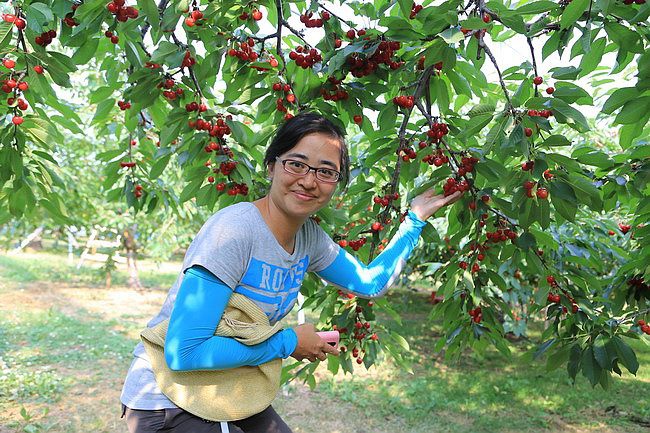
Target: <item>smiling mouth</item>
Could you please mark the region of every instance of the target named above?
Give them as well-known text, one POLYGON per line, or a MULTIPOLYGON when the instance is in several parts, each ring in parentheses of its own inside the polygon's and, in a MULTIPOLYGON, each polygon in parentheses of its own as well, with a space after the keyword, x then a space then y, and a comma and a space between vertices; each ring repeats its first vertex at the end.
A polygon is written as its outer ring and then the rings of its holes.
POLYGON ((303 192, 297 191, 292 191, 294 195, 295 195, 301 199, 304 200, 312 200, 316 198, 315 196, 303 192))

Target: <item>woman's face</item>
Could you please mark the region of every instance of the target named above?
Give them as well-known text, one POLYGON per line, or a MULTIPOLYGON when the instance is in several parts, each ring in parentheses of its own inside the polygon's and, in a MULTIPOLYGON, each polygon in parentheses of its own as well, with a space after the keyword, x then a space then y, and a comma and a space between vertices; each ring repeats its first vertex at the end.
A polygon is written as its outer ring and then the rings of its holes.
POLYGON ((303 176, 289 173, 283 168, 281 160, 290 159, 302 162, 314 168, 323 168, 341 171, 340 162, 340 147, 342 143, 337 139, 323 133, 313 133, 303 137, 293 148, 283 154, 273 163, 269 167, 272 182, 269 197, 278 208, 290 217, 306 219, 328 204, 336 188, 338 183, 327 183, 317 179, 315 171, 311 170, 303 176))

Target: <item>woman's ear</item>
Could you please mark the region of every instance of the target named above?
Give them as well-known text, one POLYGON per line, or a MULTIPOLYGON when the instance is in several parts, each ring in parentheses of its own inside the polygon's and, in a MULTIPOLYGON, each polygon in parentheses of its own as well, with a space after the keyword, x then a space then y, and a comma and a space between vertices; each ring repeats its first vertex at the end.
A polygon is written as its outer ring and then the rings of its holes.
POLYGON ((272 180, 273 178, 275 166, 275 163, 269 163, 267 166, 267 176, 268 180, 272 180))

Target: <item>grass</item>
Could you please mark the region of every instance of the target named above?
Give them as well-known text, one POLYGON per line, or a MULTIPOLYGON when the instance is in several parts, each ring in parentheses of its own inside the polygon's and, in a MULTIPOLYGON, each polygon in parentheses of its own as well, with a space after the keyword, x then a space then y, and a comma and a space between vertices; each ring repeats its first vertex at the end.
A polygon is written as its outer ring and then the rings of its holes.
MULTIPOLYGON (((425 321, 431 305, 426 303, 426 294, 395 289, 390 294, 405 320, 401 331, 413 349, 408 356, 415 368, 412 376, 387 360, 367 371, 359 370, 353 375, 331 375, 322 364, 318 369, 319 385, 313 392, 300 383, 291 382, 273 404, 297 433, 318 431, 331 433, 352 432, 485 432, 646 432, 643 422, 650 422, 650 408, 645 400, 650 390, 650 349, 642 341, 633 344, 641 365, 636 377, 628 374, 616 378, 609 391, 591 387, 580 375, 575 386, 571 384, 564 370, 546 372, 541 362, 532 364, 521 361, 517 346, 511 360, 489 350, 483 357, 469 352, 458 363, 446 364, 431 349, 437 340, 439 326, 425 321)), ((103 289, 103 278, 96 269, 84 268, 78 271, 61 254, 40 253, 0 257, 0 400, 0 432, 124 432, 126 427, 119 417, 119 392, 140 330, 161 305, 167 290, 176 277, 177 263, 162 269, 151 263, 141 263, 143 285, 152 289, 135 293, 122 285, 128 280, 125 270, 119 269, 113 276, 114 289, 103 289)))

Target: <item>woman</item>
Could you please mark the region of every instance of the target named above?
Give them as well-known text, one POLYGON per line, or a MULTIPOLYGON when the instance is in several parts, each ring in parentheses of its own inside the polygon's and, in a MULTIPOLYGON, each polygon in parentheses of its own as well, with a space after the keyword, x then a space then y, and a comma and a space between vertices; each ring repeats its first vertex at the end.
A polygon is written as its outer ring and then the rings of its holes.
MULTIPOLYGON (((247 346, 229 337, 214 336, 215 330, 233 293, 244 295, 265 312, 271 325, 284 317, 293 308, 305 271, 315 272, 323 279, 361 297, 380 297, 395 279, 418 240, 426 220, 442 207, 459 199, 460 193, 445 197, 429 191, 415 197, 405 220, 383 252, 369 265, 362 264, 333 241, 310 217, 329 203, 338 185, 347 183, 349 172, 348 153, 341 130, 322 116, 312 113, 303 113, 284 123, 267 149, 264 161, 271 179, 270 192, 259 200, 234 204, 217 212, 204 225, 188 249, 181 274, 170 291, 161 311, 147 326, 152 327, 169 318, 164 353, 167 366, 174 371, 221 370, 244 366, 257 366, 275 359, 292 357, 298 360, 325 360, 327 354, 338 355, 338 350, 321 340, 311 323, 278 332, 260 344, 247 346)), ((140 343, 133 352, 135 356, 126 379, 121 397, 130 432, 222 432, 220 423, 208 422, 174 405, 157 386, 147 354, 140 343)), ((261 412, 248 418, 227 424, 230 432, 292 432, 270 405, 261 412)))

